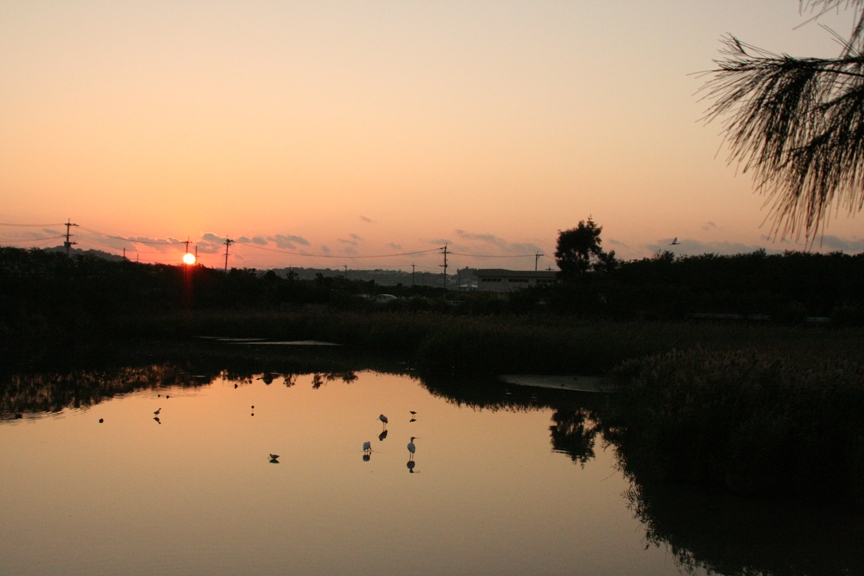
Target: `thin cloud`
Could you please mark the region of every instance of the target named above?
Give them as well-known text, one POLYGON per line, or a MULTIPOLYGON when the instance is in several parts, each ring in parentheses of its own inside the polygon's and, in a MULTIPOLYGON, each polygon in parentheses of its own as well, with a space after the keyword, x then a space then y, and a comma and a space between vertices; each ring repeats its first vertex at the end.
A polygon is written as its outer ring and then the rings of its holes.
POLYGON ((211 233, 204 233, 201 238, 204 241, 209 242, 220 243, 224 243, 226 239, 225 237, 216 235, 211 233))
MULTIPOLYGON (((486 233, 471 233, 457 228, 456 233, 458 237, 471 243, 479 244, 493 247, 506 254, 522 254, 542 252, 544 251, 533 243, 509 243, 505 240, 499 237, 486 233)), ((465 250, 471 250, 471 248, 465 248, 465 250)))
POLYGON ((393 250, 396 251, 402 250, 402 246, 403 245, 390 242, 389 242, 385 244, 385 247, 393 250))
POLYGON ((374 221, 366 216, 360 215, 360 217, 359 217, 362 222, 369 223, 374 223, 374 221))
POLYGON ((298 245, 305 246, 309 246, 310 244, 305 238, 293 235, 277 235, 268 237, 268 240, 276 244, 277 248, 296 250, 298 245))
POLYGON ((749 245, 741 243, 723 242, 701 242, 697 240, 678 238, 678 245, 671 245, 671 239, 664 239, 655 244, 649 244, 645 247, 654 252, 672 252, 677 255, 688 255, 688 256, 705 254, 728 255, 745 254, 754 252, 760 250, 764 250, 769 253, 779 253, 783 251, 776 249, 772 250, 760 245, 749 245))
POLYGON ((253 244, 261 246, 266 246, 268 242, 264 237, 258 236, 250 238, 242 236, 235 241, 239 243, 253 244))
POLYGON ((820 247, 827 248, 848 253, 859 253, 864 252, 864 239, 857 238, 851 239, 842 238, 832 235, 826 235, 821 238, 820 247))

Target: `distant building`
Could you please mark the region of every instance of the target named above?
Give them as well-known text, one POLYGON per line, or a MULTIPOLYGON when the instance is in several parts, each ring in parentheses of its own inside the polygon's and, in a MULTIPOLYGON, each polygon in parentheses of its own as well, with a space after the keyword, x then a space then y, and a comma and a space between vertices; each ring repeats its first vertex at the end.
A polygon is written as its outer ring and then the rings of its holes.
POLYGON ((500 269, 479 269, 474 273, 478 280, 478 289, 482 292, 504 293, 528 287, 551 284, 556 282, 557 272, 553 271, 519 271, 500 269))

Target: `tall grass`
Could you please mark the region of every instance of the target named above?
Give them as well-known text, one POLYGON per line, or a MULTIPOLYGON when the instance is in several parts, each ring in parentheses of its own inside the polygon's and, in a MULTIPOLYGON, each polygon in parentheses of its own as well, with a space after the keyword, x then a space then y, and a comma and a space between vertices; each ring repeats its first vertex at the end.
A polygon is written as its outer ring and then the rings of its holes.
POLYGON ((622 461, 643 477, 720 485, 740 493, 791 492, 837 489, 849 491, 864 502, 864 362, 830 359, 804 361, 787 356, 751 350, 714 351, 698 349, 674 351, 627 362, 615 371, 630 383, 615 421, 611 423, 609 437, 619 445, 622 461))

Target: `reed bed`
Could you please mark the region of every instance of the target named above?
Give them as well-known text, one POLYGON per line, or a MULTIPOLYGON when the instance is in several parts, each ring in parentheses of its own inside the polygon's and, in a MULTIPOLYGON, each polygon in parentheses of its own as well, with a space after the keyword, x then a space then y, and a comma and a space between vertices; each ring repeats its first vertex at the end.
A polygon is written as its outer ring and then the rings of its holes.
POLYGON ((740 493, 843 491, 853 495, 859 503, 864 502, 864 363, 847 359, 802 360, 793 356, 754 350, 712 350, 699 349, 678 350, 626 362, 614 372, 630 384, 614 420, 609 420, 609 438, 618 445, 624 466, 644 478, 712 484, 740 493))

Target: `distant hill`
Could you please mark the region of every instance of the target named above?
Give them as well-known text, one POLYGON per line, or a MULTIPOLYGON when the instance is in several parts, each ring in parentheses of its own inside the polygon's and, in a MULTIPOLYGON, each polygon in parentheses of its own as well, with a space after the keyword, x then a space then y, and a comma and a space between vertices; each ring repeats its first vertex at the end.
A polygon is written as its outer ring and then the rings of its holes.
MULTIPOLYGON (((73 247, 69 249, 70 256, 76 256, 78 255, 98 258, 110 261, 123 261, 127 259, 122 256, 113 254, 98 250, 89 249, 87 250, 81 250, 73 247)), ((46 252, 57 252, 66 253, 66 248, 62 246, 58 246, 56 247, 43 249, 46 252)))

